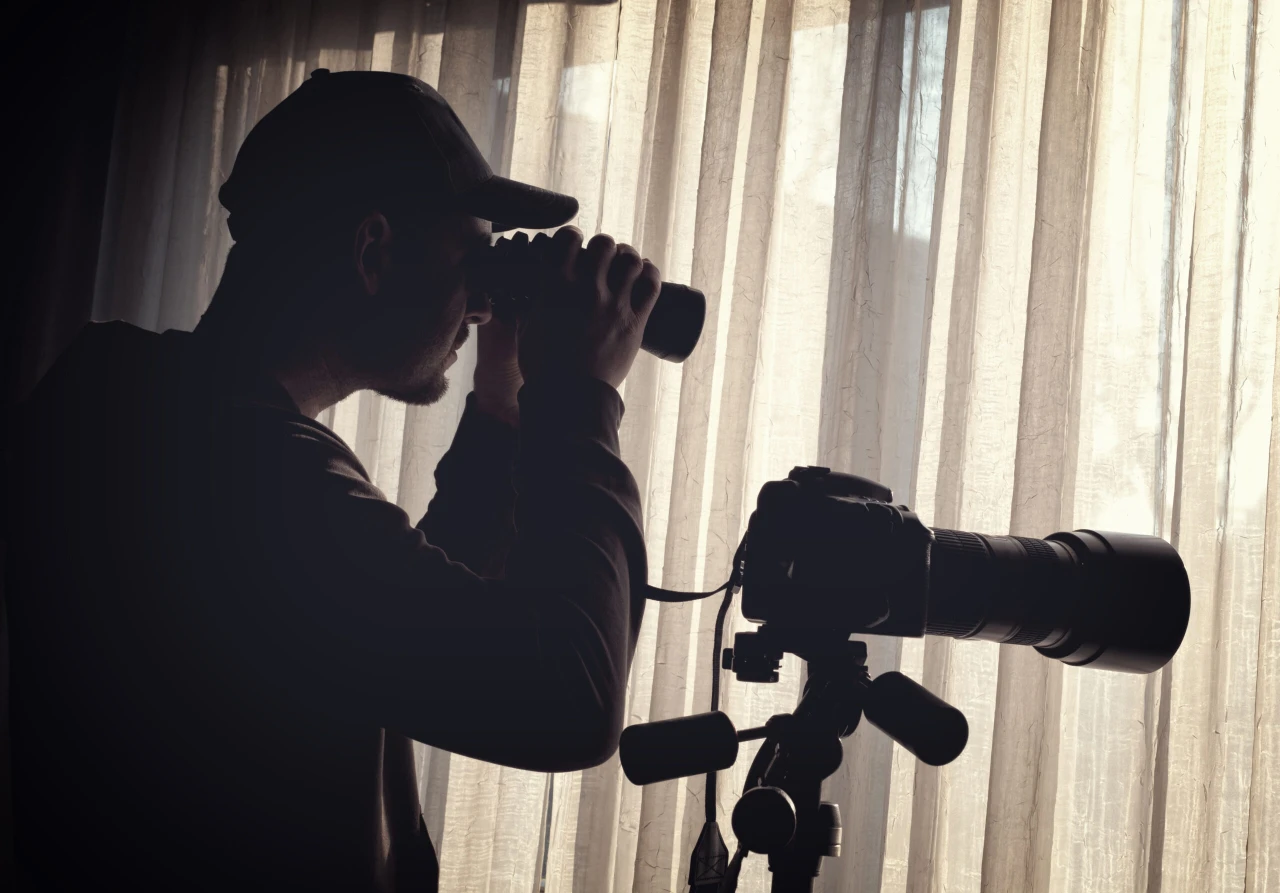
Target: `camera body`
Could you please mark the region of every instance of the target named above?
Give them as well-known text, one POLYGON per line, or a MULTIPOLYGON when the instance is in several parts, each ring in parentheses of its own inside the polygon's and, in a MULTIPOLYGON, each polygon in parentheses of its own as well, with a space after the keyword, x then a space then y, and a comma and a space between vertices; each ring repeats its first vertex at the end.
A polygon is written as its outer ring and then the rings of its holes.
POLYGON ((769 681, 784 652, 792 652, 807 660, 858 634, 919 637, 925 634, 932 533, 908 507, 892 504, 892 491, 875 481, 817 466, 795 467, 786 479, 763 485, 745 537, 741 611, 746 619, 762 625, 757 631, 736 636, 731 667, 744 680, 769 681))

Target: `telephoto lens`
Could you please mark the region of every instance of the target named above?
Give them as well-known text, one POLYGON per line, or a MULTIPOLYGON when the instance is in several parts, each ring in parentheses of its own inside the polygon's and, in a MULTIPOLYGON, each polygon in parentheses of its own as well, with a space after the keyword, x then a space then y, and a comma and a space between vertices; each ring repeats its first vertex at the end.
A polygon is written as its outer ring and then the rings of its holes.
POLYGON ((934 528, 931 548, 926 633, 1032 646, 1042 654, 1068 664, 1135 673, 1150 673, 1166 665, 1180 645, 1190 617, 1190 588, 1184 565, 1173 546, 1155 536, 1085 530, 1055 533, 1044 539, 988 535, 934 528))
MULTIPOLYGON (((541 291, 544 273, 536 246, 524 233, 499 239, 487 250, 473 257, 469 267, 472 285, 488 294, 498 316, 515 318, 541 291)), ((682 363, 693 351, 699 340, 705 323, 706 301, 703 292, 688 286, 663 281, 659 295, 650 313, 642 338, 641 348, 659 358, 682 363)))

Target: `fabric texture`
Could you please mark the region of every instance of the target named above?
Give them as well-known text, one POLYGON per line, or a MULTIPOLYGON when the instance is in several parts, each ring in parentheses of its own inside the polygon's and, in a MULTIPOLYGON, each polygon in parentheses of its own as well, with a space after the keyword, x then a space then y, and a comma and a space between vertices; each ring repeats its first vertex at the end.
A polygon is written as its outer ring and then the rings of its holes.
MULTIPOLYGON (((945 640, 870 640, 873 671, 899 668, 966 712, 972 733, 964 755, 941 770, 920 765, 868 727, 846 740, 844 765, 824 793, 843 807, 843 855, 825 862, 815 890, 1004 893, 1260 893, 1280 888, 1280 392, 1276 360, 1280 265, 1280 129, 1277 0, 953 0, 626 0, 608 4, 477 0, 223 3, 201 18, 166 5, 120 106, 94 313, 155 330, 193 328, 218 277, 229 241, 215 194, 247 129, 314 69, 386 69, 419 75, 449 100, 496 172, 578 198, 578 227, 634 243, 665 275, 707 294, 708 323, 700 346, 682 366, 640 357, 624 387, 620 447, 642 495, 652 585, 707 590, 723 582, 760 485, 808 463, 878 479, 934 526, 1032 536, 1085 526, 1163 536, 1181 551, 1193 586, 1191 627, 1173 664, 1148 678, 1064 668, 1024 649, 945 640)), ((612 761, 595 770, 551 776, 501 768, 415 745, 421 801, 440 854, 442 890, 534 893, 630 893, 681 891, 702 814, 700 778, 635 789, 612 761)), ((422 514, 463 409, 475 348, 465 346, 441 404, 411 409, 360 393, 323 420, 354 448, 374 483, 412 517, 422 514)), ((648 610, 630 685, 630 722, 684 715, 709 703, 714 604, 665 605, 648 610)), ((793 707, 802 669, 790 660, 778 685, 724 683, 721 702, 741 728, 793 707)), ((745 758, 717 785, 722 817, 740 793, 745 758)), ((746 860, 740 890, 769 888, 763 859, 746 860)))

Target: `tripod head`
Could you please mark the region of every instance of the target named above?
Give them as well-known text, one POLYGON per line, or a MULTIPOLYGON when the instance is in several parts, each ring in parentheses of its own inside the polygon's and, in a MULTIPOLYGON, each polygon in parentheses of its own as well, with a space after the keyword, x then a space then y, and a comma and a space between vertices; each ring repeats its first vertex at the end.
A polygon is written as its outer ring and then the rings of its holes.
MULTIPOLYGON (((810 890, 823 856, 839 856, 841 833, 839 806, 820 801, 821 784, 840 767, 844 756, 840 740, 852 734, 864 717, 925 762, 939 766, 957 757, 967 742, 968 728, 964 715, 904 675, 892 671, 871 679, 866 668, 866 643, 846 639, 808 657, 808 675, 800 701, 793 713, 774 715, 764 727, 737 731, 725 713, 715 712, 628 727, 620 744, 624 771, 633 783, 644 784, 730 766, 736 761, 739 742, 764 738, 749 768, 745 789, 732 814, 732 826, 739 843, 738 864, 748 852, 768 855, 775 893, 810 890)), ((691 858, 690 884, 695 893, 729 893, 737 879, 714 821, 708 822, 691 858)))

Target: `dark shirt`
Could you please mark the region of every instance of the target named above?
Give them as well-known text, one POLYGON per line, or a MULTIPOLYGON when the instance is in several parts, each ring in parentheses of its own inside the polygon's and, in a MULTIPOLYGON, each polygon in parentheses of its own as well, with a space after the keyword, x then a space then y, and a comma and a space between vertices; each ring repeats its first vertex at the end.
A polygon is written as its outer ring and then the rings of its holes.
POLYGON ((34 889, 390 889, 398 882, 384 859, 383 731, 486 760, 545 772, 599 764, 617 747, 626 677, 638 632, 647 570, 637 487, 619 454, 617 432, 624 406, 613 387, 591 378, 533 381, 520 391, 520 432, 467 406, 452 446, 436 470, 437 493, 417 526, 373 486, 357 458, 332 431, 300 414, 281 387, 267 379, 232 381, 216 374, 201 337, 187 333, 152 334, 121 322, 89 325, 24 405, 9 456, 7 596, 10 623, 15 840, 19 866, 34 889))

